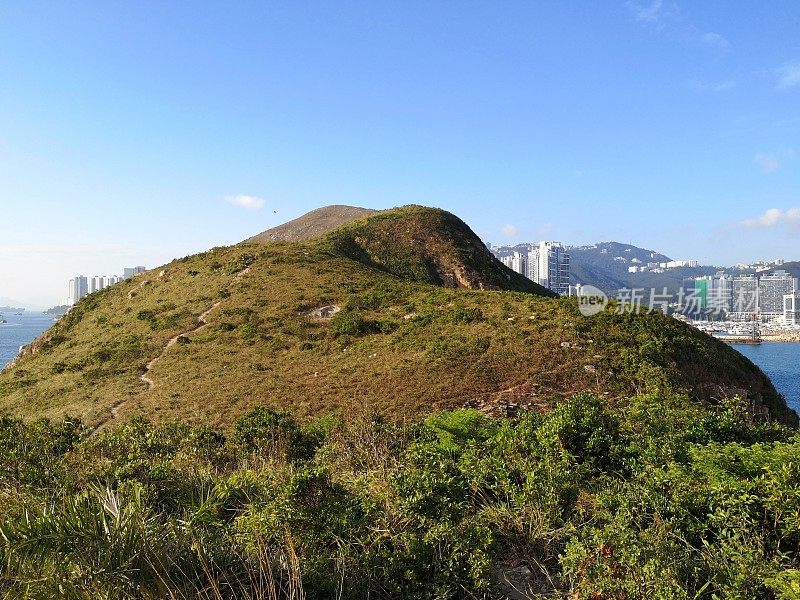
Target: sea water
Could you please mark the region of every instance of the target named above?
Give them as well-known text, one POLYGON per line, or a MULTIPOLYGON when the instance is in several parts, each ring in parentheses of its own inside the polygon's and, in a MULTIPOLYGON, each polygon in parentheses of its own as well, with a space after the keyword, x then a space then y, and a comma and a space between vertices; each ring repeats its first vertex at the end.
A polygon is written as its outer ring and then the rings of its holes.
POLYGON ((733 347, 762 369, 770 378, 779 392, 783 395, 789 406, 800 413, 800 343, 784 342, 765 342, 759 345, 734 344, 733 347))
POLYGON ((47 329, 54 324, 53 317, 41 313, 24 311, 20 316, 8 311, 4 311, 0 317, 0 321, 4 320, 8 323, 0 323, 0 368, 2 368, 17 356, 20 346, 27 345, 47 329))

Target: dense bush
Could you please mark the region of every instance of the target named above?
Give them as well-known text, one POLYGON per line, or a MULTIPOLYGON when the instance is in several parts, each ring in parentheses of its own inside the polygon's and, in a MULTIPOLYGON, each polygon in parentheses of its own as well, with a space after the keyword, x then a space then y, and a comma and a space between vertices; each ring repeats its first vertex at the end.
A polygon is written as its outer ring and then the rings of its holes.
POLYGON ((523 585, 532 597, 620 599, 651 598, 798 598, 800 579, 800 436, 780 426, 752 423, 742 403, 730 400, 711 408, 677 395, 639 396, 614 403, 581 394, 543 414, 525 413, 514 419, 498 419, 473 410, 438 412, 417 425, 400 426, 375 417, 301 425, 286 415, 262 407, 249 412, 225 435, 203 426, 133 420, 111 431, 88 435, 78 422, 0 420, 0 595, 13 598, 498 598, 497 574, 522 565, 528 569, 523 585))

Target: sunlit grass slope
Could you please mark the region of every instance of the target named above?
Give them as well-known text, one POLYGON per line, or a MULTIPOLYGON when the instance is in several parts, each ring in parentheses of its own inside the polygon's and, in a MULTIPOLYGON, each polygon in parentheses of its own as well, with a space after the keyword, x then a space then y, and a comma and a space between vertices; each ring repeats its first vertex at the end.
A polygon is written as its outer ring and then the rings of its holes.
POLYGON ((709 401, 746 390, 755 408, 790 423, 796 419, 765 377, 752 363, 720 342, 661 314, 617 315, 610 311, 594 317, 582 317, 573 301, 540 295, 547 292, 494 261, 475 235, 457 217, 435 209, 404 207, 359 220, 317 239, 302 243, 242 244, 183 258, 87 297, 30 348, 15 365, 0 374, 0 411, 23 417, 75 415, 94 425, 141 415, 156 420, 179 419, 225 427, 255 404, 292 412, 299 420, 330 413, 376 412, 397 420, 415 419, 435 409, 474 405, 501 410, 513 403, 543 409, 568 394, 587 390, 612 399, 620 395, 671 387, 709 401), (332 305, 341 310, 323 319, 314 310, 332 305), (144 374, 154 383, 152 389, 140 377, 144 374))

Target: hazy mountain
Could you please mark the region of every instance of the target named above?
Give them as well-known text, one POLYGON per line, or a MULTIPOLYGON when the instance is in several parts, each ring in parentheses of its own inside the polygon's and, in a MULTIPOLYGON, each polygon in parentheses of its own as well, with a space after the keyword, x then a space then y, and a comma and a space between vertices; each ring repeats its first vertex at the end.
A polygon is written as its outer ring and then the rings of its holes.
POLYGON ((28 304, 28 303, 17 300, 4 296, 0 296, 0 307, 13 308, 23 308, 27 310, 41 310, 41 307, 28 304))

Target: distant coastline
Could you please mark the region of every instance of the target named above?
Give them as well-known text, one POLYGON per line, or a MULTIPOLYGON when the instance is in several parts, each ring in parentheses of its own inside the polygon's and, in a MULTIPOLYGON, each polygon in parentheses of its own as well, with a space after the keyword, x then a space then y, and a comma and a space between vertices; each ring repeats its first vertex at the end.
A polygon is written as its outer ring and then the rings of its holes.
POLYGON ((0 312, 18 312, 20 313, 25 311, 26 309, 22 307, 2 306, 0 306, 0 312))
POLYGON ((789 332, 767 333, 762 334, 762 342, 800 342, 800 331, 787 331, 789 332))

